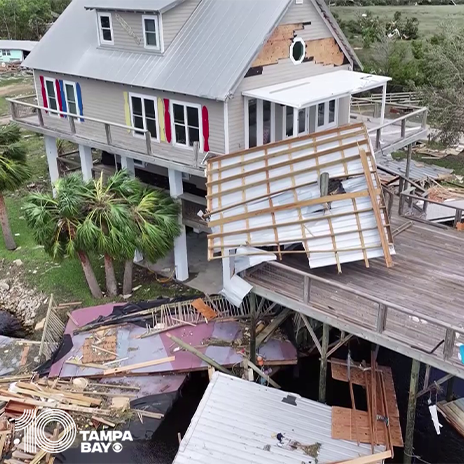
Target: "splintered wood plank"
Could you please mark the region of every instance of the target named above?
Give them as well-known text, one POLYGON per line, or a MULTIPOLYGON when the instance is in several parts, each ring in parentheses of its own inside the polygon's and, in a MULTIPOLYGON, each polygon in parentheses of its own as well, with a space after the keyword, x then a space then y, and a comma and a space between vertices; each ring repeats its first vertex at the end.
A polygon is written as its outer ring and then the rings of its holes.
MULTIPOLYGON (((354 411, 351 409, 333 406, 332 409, 332 438, 353 441, 355 442, 358 438, 361 443, 371 444, 371 442, 368 412, 358 410, 354 411)), ((393 417, 389 419, 393 446, 399 447, 403 447, 404 445, 401 433, 399 418, 393 417)), ((375 425, 376 431, 376 445, 386 445, 385 428, 384 423, 377 421, 375 425)))
POLYGON ((97 337, 103 341, 97 344, 97 339, 92 336, 85 339, 82 351, 83 355, 82 362, 83 364, 90 363, 99 363, 116 360, 117 356, 116 354, 117 346, 117 336, 113 334, 105 336, 97 337))
POLYGON ((197 299, 191 302, 191 305, 202 315, 209 321, 217 317, 217 313, 200 298, 197 299))

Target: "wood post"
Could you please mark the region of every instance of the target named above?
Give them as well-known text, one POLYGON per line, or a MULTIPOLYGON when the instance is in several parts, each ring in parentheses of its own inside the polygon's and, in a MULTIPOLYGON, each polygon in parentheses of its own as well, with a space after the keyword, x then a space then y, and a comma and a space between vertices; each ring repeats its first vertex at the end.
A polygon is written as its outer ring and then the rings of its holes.
POLYGON ((251 362, 256 363, 256 324, 257 314, 256 295, 252 292, 250 295, 249 304, 250 302, 250 358, 251 362))
POLYGON ((446 397, 446 401, 450 402, 451 401, 453 400, 453 390, 455 377, 451 377, 448 381, 447 384, 446 397))
POLYGON ((405 177, 406 179, 404 187, 405 190, 408 189, 410 184, 409 185, 410 172, 412 153, 412 144, 409 144, 408 147, 407 157, 406 168, 405 177))
POLYGON ((415 424, 416 408, 419 379, 420 365, 420 361, 413 359, 412 362, 410 384, 407 417, 403 463, 404 464, 410 464, 412 459, 413 451, 413 443, 415 424))
POLYGON ((319 391, 319 402, 324 403, 326 402, 326 393, 327 371, 327 354, 329 341, 330 327, 328 324, 324 323, 323 326, 323 331, 322 342, 321 349, 322 347, 320 366, 319 391))

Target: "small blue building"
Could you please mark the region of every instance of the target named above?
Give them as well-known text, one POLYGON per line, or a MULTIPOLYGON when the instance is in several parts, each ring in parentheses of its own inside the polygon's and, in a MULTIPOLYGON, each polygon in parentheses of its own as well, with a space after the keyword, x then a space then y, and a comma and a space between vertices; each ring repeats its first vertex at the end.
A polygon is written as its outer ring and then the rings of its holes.
POLYGON ((13 40, 0 40, 0 62, 4 63, 17 62, 22 62, 32 50, 38 42, 33 41, 13 40))

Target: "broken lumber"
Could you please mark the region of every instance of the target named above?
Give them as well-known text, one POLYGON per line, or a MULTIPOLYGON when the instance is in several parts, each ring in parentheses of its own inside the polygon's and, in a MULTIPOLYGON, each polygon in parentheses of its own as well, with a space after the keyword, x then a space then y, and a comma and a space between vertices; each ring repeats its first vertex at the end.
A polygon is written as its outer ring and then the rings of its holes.
POLYGON ((217 313, 200 298, 197 299, 191 302, 191 304, 200 314, 204 316, 207 321, 209 321, 217 317, 217 313))
POLYGON ((124 372, 135 370, 142 368, 161 364, 175 361, 175 356, 170 356, 172 357, 168 357, 160 359, 148 361, 116 368, 104 370, 103 375, 105 376, 114 375, 119 373, 124 372))
POLYGON ((373 454, 356 458, 351 460, 338 462, 340 464, 371 464, 375 463, 380 462, 391 457, 391 451, 389 450, 387 451, 373 454))
MULTIPOLYGON (((47 455, 47 451, 41 450, 35 455, 34 460, 30 461, 30 464, 37 464, 47 455)), ((61 432, 58 437, 58 440, 62 438, 71 428, 73 426, 69 426, 61 432)))
POLYGON ((278 389, 282 388, 277 383, 266 374, 263 372, 249 360, 247 358, 243 358, 247 360, 248 366, 249 367, 255 372, 263 378, 271 385, 276 388, 278 389))
POLYGON ((136 409, 131 409, 131 411, 133 411, 137 413, 137 414, 141 414, 143 416, 155 419, 160 419, 164 418, 164 414, 148 411, 136 409))
POLYGON ((168 339, 169 338, 181 347, 200 358, 202 360, 213 367, 222 372, 229 375, 233 375, 233 373, 212 359, 180 339, 170 334, 167 334, 168 339))
POLYGON ((104 425, 110 426, 111 427, 115 427, 116 424, 107 420, 103 418, 101 418, 97 416, 92 416, 92 420, 94 420, 104 425))
POLYGON ((70 359, 65 361, 66 364, 70 364, 75 365, 81 367, 92 368, 105 370, 106 366, 98 364, 90 363, 83 363, 79 361, 72 359, 70 359))
POLYGON ((291 309, 285 308, 280 314, 276 316, 268 326, 257 336, 256 341, 256 349, 269 338, 275 331, 291 314, 291 309))

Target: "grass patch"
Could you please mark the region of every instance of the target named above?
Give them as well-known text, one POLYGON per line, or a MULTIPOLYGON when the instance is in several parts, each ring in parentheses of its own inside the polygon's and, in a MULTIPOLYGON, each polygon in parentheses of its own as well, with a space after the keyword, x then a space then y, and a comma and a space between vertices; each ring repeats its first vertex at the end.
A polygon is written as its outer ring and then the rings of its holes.
MULTIPOLYGON (((82 306, 90 306, 104 303, 109 300, 97 300, 93 299, 88 289, 82 269, 78 259, 68 258, 60 262, 54 262, 35 242, 31 231, 27 226, 22 213, 22 206, 26 197, 30 191, 50 189, 47 166, 42 137, 34 135, 24 140, 28 147, 28 158, 34 174, 27 187, 6 196, 6 201, 11 227, 16 240, 18 249, 12 252, 6 250, 1 233, 0 236, 0 259, 10 263, 19 258, 23 261, 23 272, 25 283, 47 294, 53 293, 57 302, 82 301, 82 306)), ((156 281, 156 276, 148 270, 134 266, 134 286, 143 285, 132 297, 132 301, 153 299, 162 296, 172 296, 195 293, 192 289, 176 283, 162 284, 156 281)), ((104 277, 103 260, 99 257, 93 257, 94 270, 103 290, 104 288, 104 277)), ((122 281, 123 266, 119 265, 116 269, 119 281, 122 281)))
MULTIPOLYGON (((21 77, 16 78, 12 77, 14 78, 8 78, 0 79, 0 88, 8 86, 18 84, 27 83, 32 80, 31 79, 19 78, 21 77)), ((32 81, 31 84, 32 86, 32 81)))

